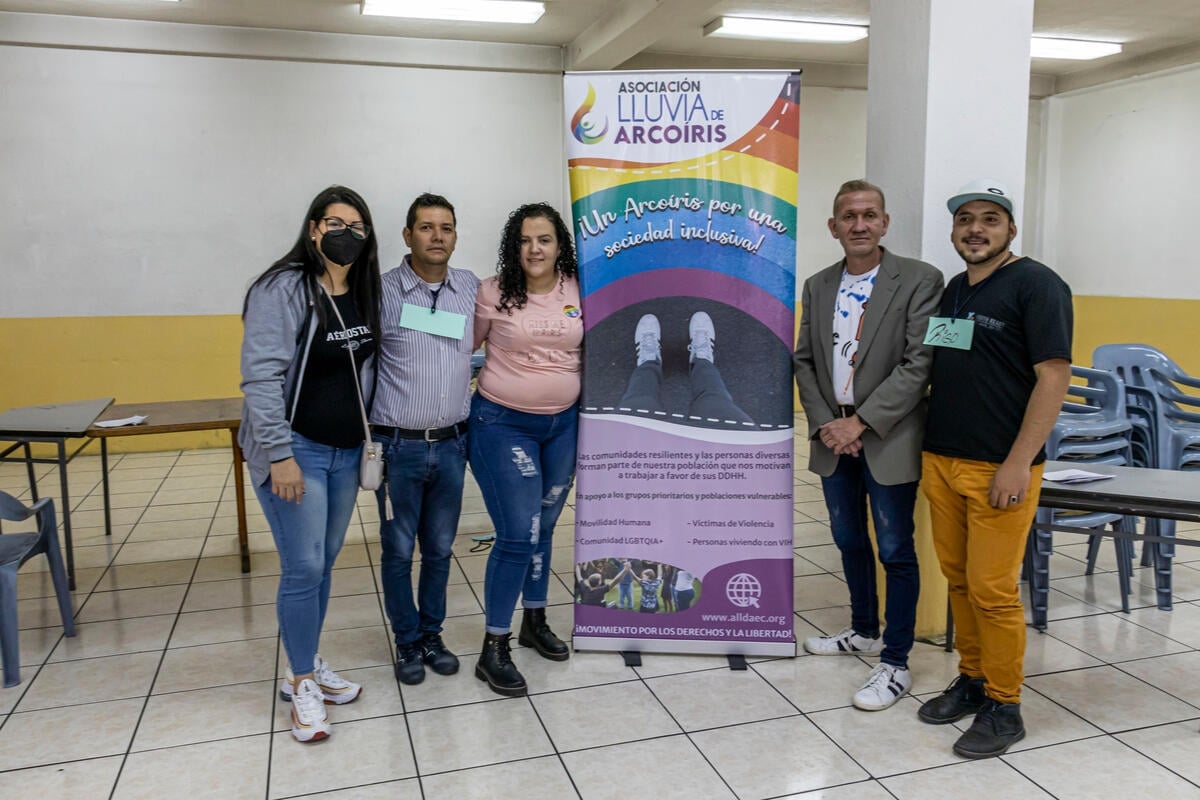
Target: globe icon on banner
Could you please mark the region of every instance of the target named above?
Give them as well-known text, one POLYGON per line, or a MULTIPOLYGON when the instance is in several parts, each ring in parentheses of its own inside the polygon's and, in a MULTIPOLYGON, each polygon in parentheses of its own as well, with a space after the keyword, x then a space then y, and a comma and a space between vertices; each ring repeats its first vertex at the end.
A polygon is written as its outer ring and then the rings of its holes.
POLYGON ((755 576, 745 573, 739 573, 730 577, 726 584, 725 590, 727 599, 735 606, 741 608, 752 607, 759 608, 759 599, 762 593, 762 588, 760 582, 755 576))

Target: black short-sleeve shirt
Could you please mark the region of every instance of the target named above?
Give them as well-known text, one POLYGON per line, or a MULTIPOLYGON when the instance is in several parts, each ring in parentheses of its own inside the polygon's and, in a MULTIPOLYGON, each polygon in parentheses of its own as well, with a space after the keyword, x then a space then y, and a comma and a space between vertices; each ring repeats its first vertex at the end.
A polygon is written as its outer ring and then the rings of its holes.
MULTIPOLYGON (((934 347, 929 410, 924 449, 942 455, 1002 464, 1017 436, 1036 380, 1034 365, 1050 359, 1071 359, 1073 312, 1070 288, 1053 270, 1025 256, 1002 267, 976 286, 968 285, 966 272, 953 277, 946 288, 938 315, 975 321, 971 350, 934 347)), ((1045 461, 1044 448, 1033 463, 1045 461)))
POLYGON ((292 429, 313 441, 333 447, 354 448, 364 441, 364 428, 348 349, 353 349, 355 369, 360 376, 363 363, 375 352, 376 340, 355 305, 351 293, 333 296, 345 325, 344 329, 324 294, 319 301, 325 304, 326 324, 317 326, 308 354, 292 429))

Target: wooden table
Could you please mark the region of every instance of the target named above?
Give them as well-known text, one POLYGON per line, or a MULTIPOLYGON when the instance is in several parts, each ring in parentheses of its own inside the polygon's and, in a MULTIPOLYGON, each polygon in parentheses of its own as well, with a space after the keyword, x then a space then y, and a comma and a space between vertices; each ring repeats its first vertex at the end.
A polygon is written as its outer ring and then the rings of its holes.
POLYGON ((247 528, 243 474, 243 456, 237 441, 243 402, 241 397, 229 398, 113 405, 95 421, 129 418, 136 415, 148 417, 142 424, 116 427, 98 427, 93 424, 87 428, 86 435, 100 440, 103 478, 104 507, 106 535, 111 533, 107 440, 116 437, 227 429, 230 433, 238 523, 238 532, 242 572, 247 574, 251 570, 247 528))
POLYGON ((0 441, 13 441, 12 445, 0 452, 0 461, 22 461, 26 463, 32 496, 35 503, 38 498, 36 478, 33 467, 35 463, 57 464, 59 471, 62 505, 61 511, 67 556, 67 569, 70 589, 75 590, 73 547, 67 465, 76 455, 90 444, 90 439, 86 440, 71 452, 67 453, 66 440, 88 437, 91 425, 101 413, 113 403, 113 397, 90 400, 15 408, 0 414, 0 441), (56 458, 33 457, 29 442, 47 442, 57 445, 56 458), (10 453, 22 447, 25 452, 23 458, 11 458, 10 453))

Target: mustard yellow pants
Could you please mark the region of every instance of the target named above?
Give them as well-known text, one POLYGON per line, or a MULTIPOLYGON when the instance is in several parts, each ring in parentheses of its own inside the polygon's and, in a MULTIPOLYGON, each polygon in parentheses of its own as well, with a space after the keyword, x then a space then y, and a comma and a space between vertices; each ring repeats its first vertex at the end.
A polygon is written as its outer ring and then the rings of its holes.
POLYGON ((991 507, 988 500, 990 484, 999 464, 923 453, 922 489, 930 504, 933 544, 949 586, 949 596, 955 623, 955 644, 960 656, 959 672, 973 678, 985 678, 985 690, 989 697, 1004 703, 1020 703, 1026 626, 1018 586, 1019 575, 1029 531, 1037 510, 1043 466, 1032 467, 1030 484, 1023 502, 1002 510, 991 507))

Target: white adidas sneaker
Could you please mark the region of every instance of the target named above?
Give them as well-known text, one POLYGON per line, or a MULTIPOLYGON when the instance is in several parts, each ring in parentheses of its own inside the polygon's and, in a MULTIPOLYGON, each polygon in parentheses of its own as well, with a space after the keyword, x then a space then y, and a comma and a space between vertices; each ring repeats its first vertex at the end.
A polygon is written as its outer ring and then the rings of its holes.
POLYGON ((830 636, 819 636, 806 638, 803 645, 805 650, 811 654, 818 655, 850 655, 871 656, 878 655, 883 649, 883 643, 881 637, 871 638, 860 636, 851 628, 847 628, 834 635, 830 636))
POLYGON ((880 663, 874 667, 867 681, 854 695, 852 700, 854 707, 868 711, 878 711, 888 708, 911 689, 912 680, 910 671, 905 667, 898 667, 885 663, 880 663))

